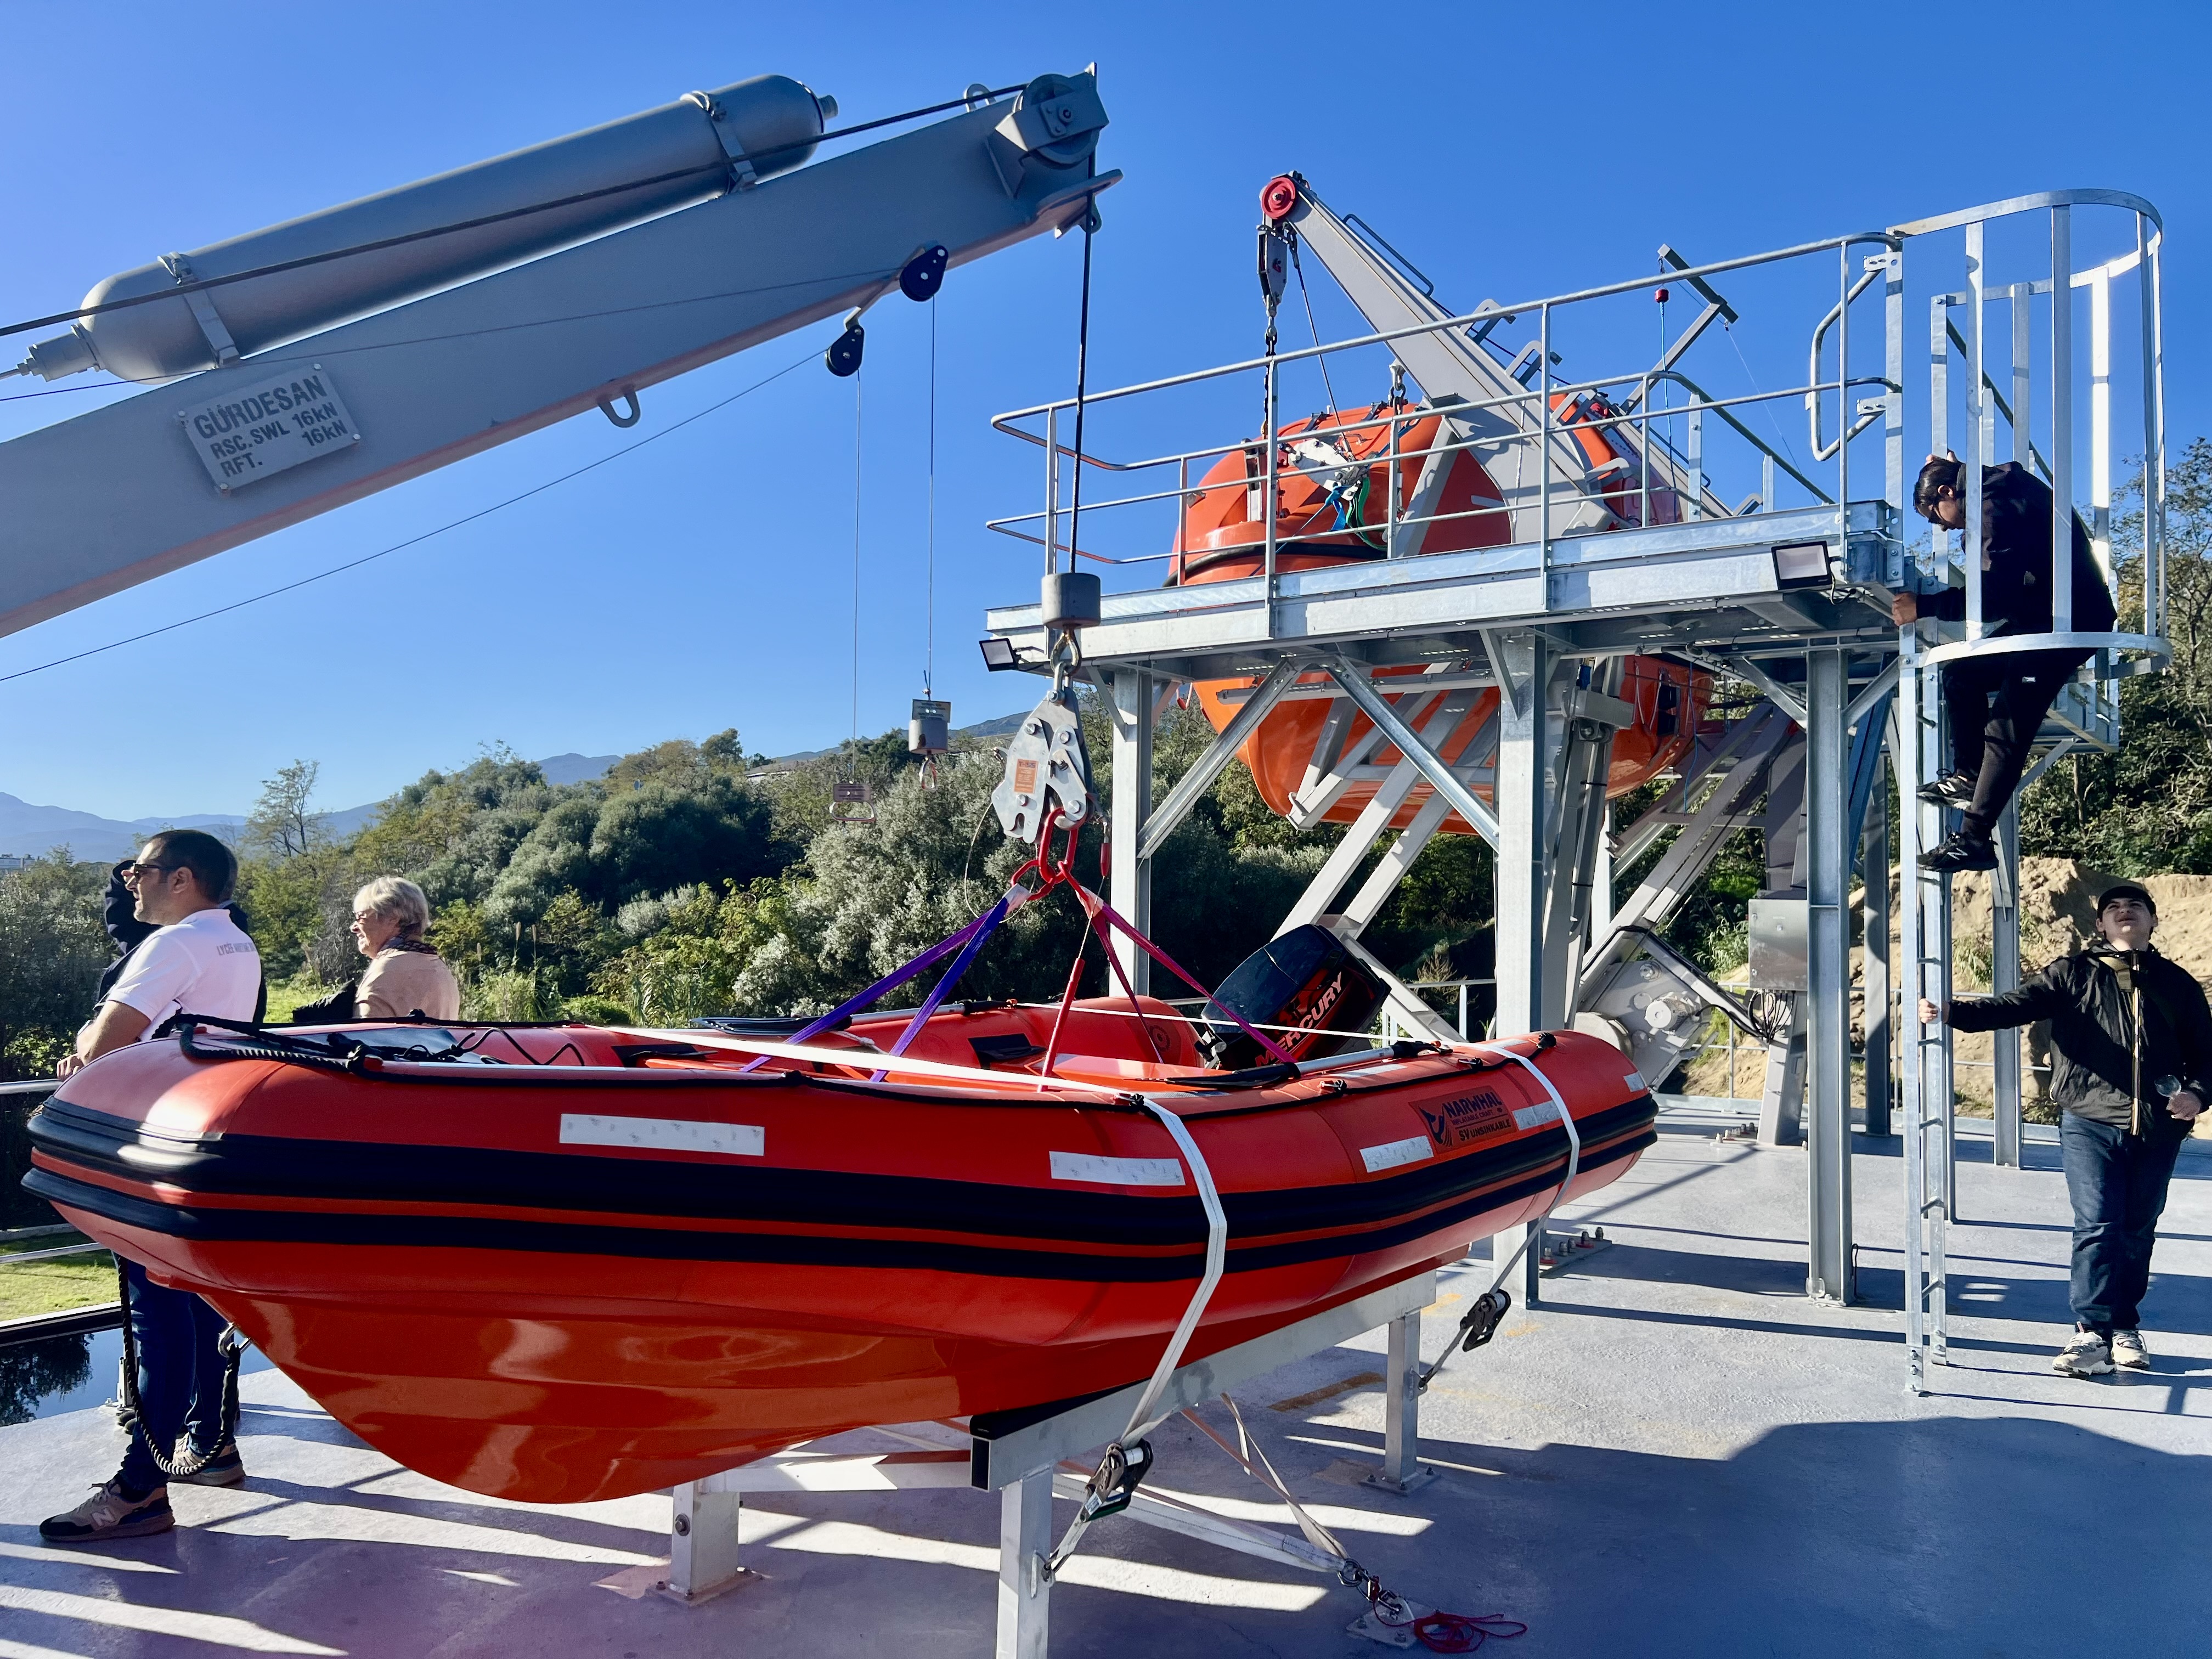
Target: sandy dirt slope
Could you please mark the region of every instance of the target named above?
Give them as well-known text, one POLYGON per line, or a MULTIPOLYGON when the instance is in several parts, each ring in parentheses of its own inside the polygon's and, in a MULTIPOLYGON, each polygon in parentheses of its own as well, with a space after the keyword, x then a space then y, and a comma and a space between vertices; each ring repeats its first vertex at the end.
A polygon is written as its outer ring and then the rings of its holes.
MULTIPOLYGON (((2032 973, 2051 959, 2079 949, 2094 935, 2094 896, 2118 878, 2072 860, 2033 858, 2021 860, 2021 889, 2022 973, 2032 973)), ((2159 911, 2156 947, 2212 988, 2212 876, 2162 875, 2142 878, 2159 911)), ((1990 975, 1992 909, 1990 877, 1977 872, 1954 880, 1954 977, 1956 989, 1963 993, 1988 988, 1990 975)), ((1726 1053, 1711 1051, 1687 1073, 1686 1093, 1757 1097, 1764 1090, 1765 1051, 1740 1046, 1731 1088, 1726 1053)), ((1995 1037, 1989 1034, 1960 1034, 1956 1048, 1958 1094, 1963 1109, 1988 1111, 1995 1037)), ((1863 949, 1853 948, 1853 1018, 1855 1042, 1863 1036, 1863 949)), ((2039 1025, 2027 1031, 2030 1065, 2047 1066, 2046 1032, 2039 1025)), ((2046 1073, 2031 1071, 2027 1091, 2031 1103, 2042 1100, 2046 1073)), ((1895 883, 1892 882, 1892 915, 1896 914, 1895 883)))

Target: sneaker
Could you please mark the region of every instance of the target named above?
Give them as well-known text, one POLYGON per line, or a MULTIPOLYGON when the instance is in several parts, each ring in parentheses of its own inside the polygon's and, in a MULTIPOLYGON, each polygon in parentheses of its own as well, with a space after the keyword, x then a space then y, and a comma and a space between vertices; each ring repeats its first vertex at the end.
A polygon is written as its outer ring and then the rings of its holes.
POLYGON ((2114 1370, 2110 1347, 2106 1339, 2094 1332, 2077 1330, 2051 1362, 2051 1369, 2059 1374, 2086 1377, 2111 1374, 2114 1370))
POLYGON ((1962 829, 1921 858, 1920 869, 1929 873, 1953 873, 1972 871, 1993 871, 1997 866, 1997 855, 1992 841, 1973 836, 1962 829))
POLYGON ((2139 1332, 2133 1330, 2115 1330, 2110 1343, 2112 1358, 2117 1366, 2136 1370, 2150 1370, 2150 1358, 2139 1332))
POLYGON ((242 1483, 246 1476, 235 1440, 227 1442, 192 1474, 172 1475, 172 1482, 205 1486, 233 1486, 242 1483))
POLYGON ((166 1487, 157 1487, 134 1501, 125 1495, 118 1477, 95 1489, 92 1497, 70 1511, 47 1518, 40 1524, 40 1537, 48 1543, 73 1544, 151 1534, 173 1529, 174 1521, 166 1487))
POLYGON ((1920 799, 1932 805, 1962 809, 1972 805, 1978 781, 1975 776, 1958 772, 1943 775, 1918 791, 1920 799))

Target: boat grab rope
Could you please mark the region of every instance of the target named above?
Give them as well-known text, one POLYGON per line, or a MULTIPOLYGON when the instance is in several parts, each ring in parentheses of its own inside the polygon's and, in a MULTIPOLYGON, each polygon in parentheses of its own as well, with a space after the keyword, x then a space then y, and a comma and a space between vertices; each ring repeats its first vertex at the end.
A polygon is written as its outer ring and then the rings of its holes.
POLYGON ((240 1411, 239 1382, 246 1340, 235 1324, 228 1325, 216 1341, 224 1363, 215 1444, 204 1449, 189 1446, 180 1454, 173 1446, 165 1452, 150 1431, 138 1391, 138 1361, 127 1263, 118 1254, 115 1261, 122 1337, 121 1392, 123 1407, 131 1420, 131 1431, 145 1447, 156 1468, 166 1477, 185 1480, 199 1473, 234 1443, 240 1411))
POLYGON ((1224 1270, 1227 1224, 1224 1212, 1209 1167, 1182 1118, 1147 1096, 1142 1102, 1168 1132, 1182 1153, 1204 1208, 1208 1230, 1205 1267, 1200 1279, 1132 1413, 1122 1434, 1107 1447, 1074 1519, 1040 1570, 1048 1583, 1079 1547, 1082 1536, 1094 1521, 1127 1508, 1155 1456, 1145 1437, 1172 1412, 1151 1415, 1181 1360, 1224 1270))
MULTIPOLYGON (((1564 1175, 1540 1215, 1525 1228, 1521 1243, 1495 1273, 1491 1286, 1474 1301, 1442 1355, 1421 1371, 1416 1390, 1424 1393, 1455 1354, 1485 1346, 1493 1336, 1513 1298, 1503 1286, 1508 1275, 1533 1243, 1542 1238, 1545 1226, 1578 1175, 1581 1142, 1574 1115, 1551 1080, 1530 1057, 1501 1045, 1480 1045, 1485 1051, 1520 1064, 1542 1087, 1566 1134, 1570 1149, 1564 1175)), ((1536 1036, 1535 1052, 1540 1054, 1555 1044, 1556 1037, 1547 1031, 1536 1036)))

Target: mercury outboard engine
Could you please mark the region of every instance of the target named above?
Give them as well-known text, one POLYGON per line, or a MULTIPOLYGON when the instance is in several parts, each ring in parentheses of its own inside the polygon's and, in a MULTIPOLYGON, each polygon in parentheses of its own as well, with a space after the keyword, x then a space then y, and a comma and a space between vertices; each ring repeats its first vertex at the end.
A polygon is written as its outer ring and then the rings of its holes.
MULTIPOLYGON (((1358 1039, 1343 1034, 1364 1031, 1382 1000, 1382 988, 1329 929, 1312 923, 1291 930, 1253 953, 1223 981, 1212 1000, 1267 1031, 1294 1060, 1317 1058, 1339 1052, 1358 1039)), ((1232 1071, 1267 1061, 1270 1056, 1231 1022, 1210 1022, 1199 1031, 1198 1044, 1210 1067, 1232 1071)))

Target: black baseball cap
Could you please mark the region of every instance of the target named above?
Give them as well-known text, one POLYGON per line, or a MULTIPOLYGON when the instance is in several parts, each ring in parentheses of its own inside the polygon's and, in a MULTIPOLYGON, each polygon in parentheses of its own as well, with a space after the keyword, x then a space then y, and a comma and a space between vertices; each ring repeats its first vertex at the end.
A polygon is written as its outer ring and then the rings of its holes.
POLYGON ((2134 882, 2120 882, 2104 890, 2097 900, 2097 914, 2101 916, 2106 908, 2116 900, 2130 899, 2139 902, 2155 916, 2156 911, 2155 902, 2146 888, 2134 882))

